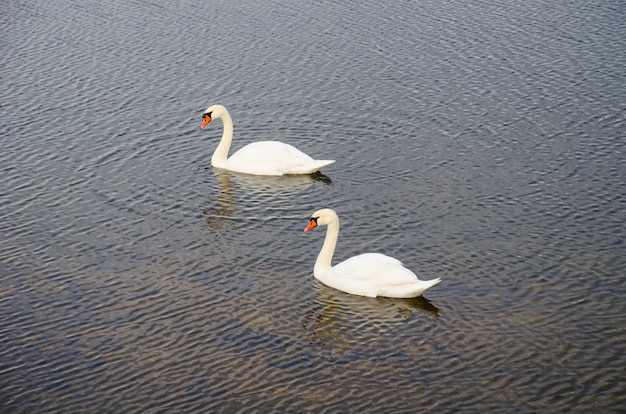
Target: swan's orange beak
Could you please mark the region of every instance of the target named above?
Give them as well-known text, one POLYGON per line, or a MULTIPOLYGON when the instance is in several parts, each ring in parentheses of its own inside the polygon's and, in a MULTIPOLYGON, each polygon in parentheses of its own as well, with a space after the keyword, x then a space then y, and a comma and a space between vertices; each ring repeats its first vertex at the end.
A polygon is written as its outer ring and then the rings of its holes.
POLYGON ((203 116, 203 120, 200 128, 203 129, 211 122, 211 117, 209 114, 205 113, 203 116))
POLYGON ((311 218, 309 225, 304 229, 304 232, 307 232, 311 230, 316 227, 317 227, 317 223, 315 219, 311 218))

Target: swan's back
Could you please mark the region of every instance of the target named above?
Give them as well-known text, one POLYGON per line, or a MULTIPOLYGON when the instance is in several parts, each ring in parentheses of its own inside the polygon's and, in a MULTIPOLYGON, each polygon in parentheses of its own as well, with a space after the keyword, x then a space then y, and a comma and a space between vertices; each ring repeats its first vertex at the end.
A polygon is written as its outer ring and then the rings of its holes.
POLYGON ((328 285, 352 294, 372 297, 381 296, 407 298, 418 296, 429 288, 439 283, 440 279, 422 281, 410 270, 403 266, 399 260, 379 253, 365 253, 348 259, 335 265, 316 277, 324 283, 328 285))
POLYGON ((270 175, 299 174, 306 174, 313 173, 334 162, 334 160, 315 160, 306 154, 291 145, 275 141, 259 141, 247 145, 237 151, 228 158, 227 163, 227 169, 242 172, 247 172, 254 171, 255 174, 270 175))
POLYGON ((398 259, 379 253, 366 253, 349 258, 344 261, 337 264, 332 267, 337 277, 349 278, 353 280, 366 280, 380 279, 384 276, 385 282, 394 284, 410 282, 417 279, 414 273, 405 267, 398 259))

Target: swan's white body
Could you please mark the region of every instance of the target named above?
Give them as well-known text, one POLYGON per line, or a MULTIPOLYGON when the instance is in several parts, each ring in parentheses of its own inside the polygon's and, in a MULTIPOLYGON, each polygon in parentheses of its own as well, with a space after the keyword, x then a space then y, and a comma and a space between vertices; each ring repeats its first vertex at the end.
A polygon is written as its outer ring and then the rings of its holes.
POLYGON ((339 232, 339 218, 333 209, 323 209, 315 212, 311 218, 310 224, 305 228, 305 233, 318 225, 327 225, 327 232, 324 243, 314 267, 314 276, 326 285, 351 294, 372 297, 381 296, 399 298, 410 298, 420 296, 424 291, 440 282, 440 278, 427 281, 422 281, 411 271, 402 265, 399 260, 379 253, 367 253, 352 257, 334 266, 331 264, 339 232))
POLYGON ((291 174, 311 174, 336 161, 333 160, 315 160, 306 154, 291 145, 275 141, 262 141, 249 144, 240 149, 228 158, 228 153, 232 142, 233 132, 233 124, 232 119, 224 106, 220 105, 213 105, 206 109, 203 116, 202 130, 212 119, 221 118, 223 125, 223 134, 220 142, 212 156, 211 161, 212 166, 238 172, 257 175, 273 175, 277 176, 291 174))

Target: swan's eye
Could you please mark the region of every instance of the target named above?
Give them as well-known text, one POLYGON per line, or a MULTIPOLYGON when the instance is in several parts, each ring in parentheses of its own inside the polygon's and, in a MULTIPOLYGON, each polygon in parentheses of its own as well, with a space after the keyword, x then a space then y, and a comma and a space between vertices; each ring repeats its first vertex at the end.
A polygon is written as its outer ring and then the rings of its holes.
POLYGON ((310 221, 314 222, 317 226, 317 221, 319 217, 311 217, 310 221))
POLYGON ((211 116, 211 112, 209 112, 202 115, 203 119, 208 117, 210 118, 211 116))

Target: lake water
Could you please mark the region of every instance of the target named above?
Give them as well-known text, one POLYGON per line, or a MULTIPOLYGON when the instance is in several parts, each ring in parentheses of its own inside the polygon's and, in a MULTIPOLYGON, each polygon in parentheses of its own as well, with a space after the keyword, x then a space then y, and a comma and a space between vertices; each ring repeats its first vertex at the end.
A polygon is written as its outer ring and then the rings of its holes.
POLYGON ((222 413, 623 412, 626 402, 626 2, 606 0, 556 2, 545 0, 308 1, 36 1, 5 1, 0 8, 0 144, 0 411, 10 413, 222 413), (422 279, 443 278, 422 297, 410 300, 351 296, 322 285, 311 275, 326 229, 302 233, 312 212, 323 207, 335 208, 343 222, 334 262, 370 250, 398 257, 422 279), (320 176, 254 177, 212 169, 209 160, 223 130, 219 121, 200 132, 201 112, 215 102, 229 108, 235 124, 234 150, 256 140, 276 139, 296 146, 316 158, 338 160, 320 176))

